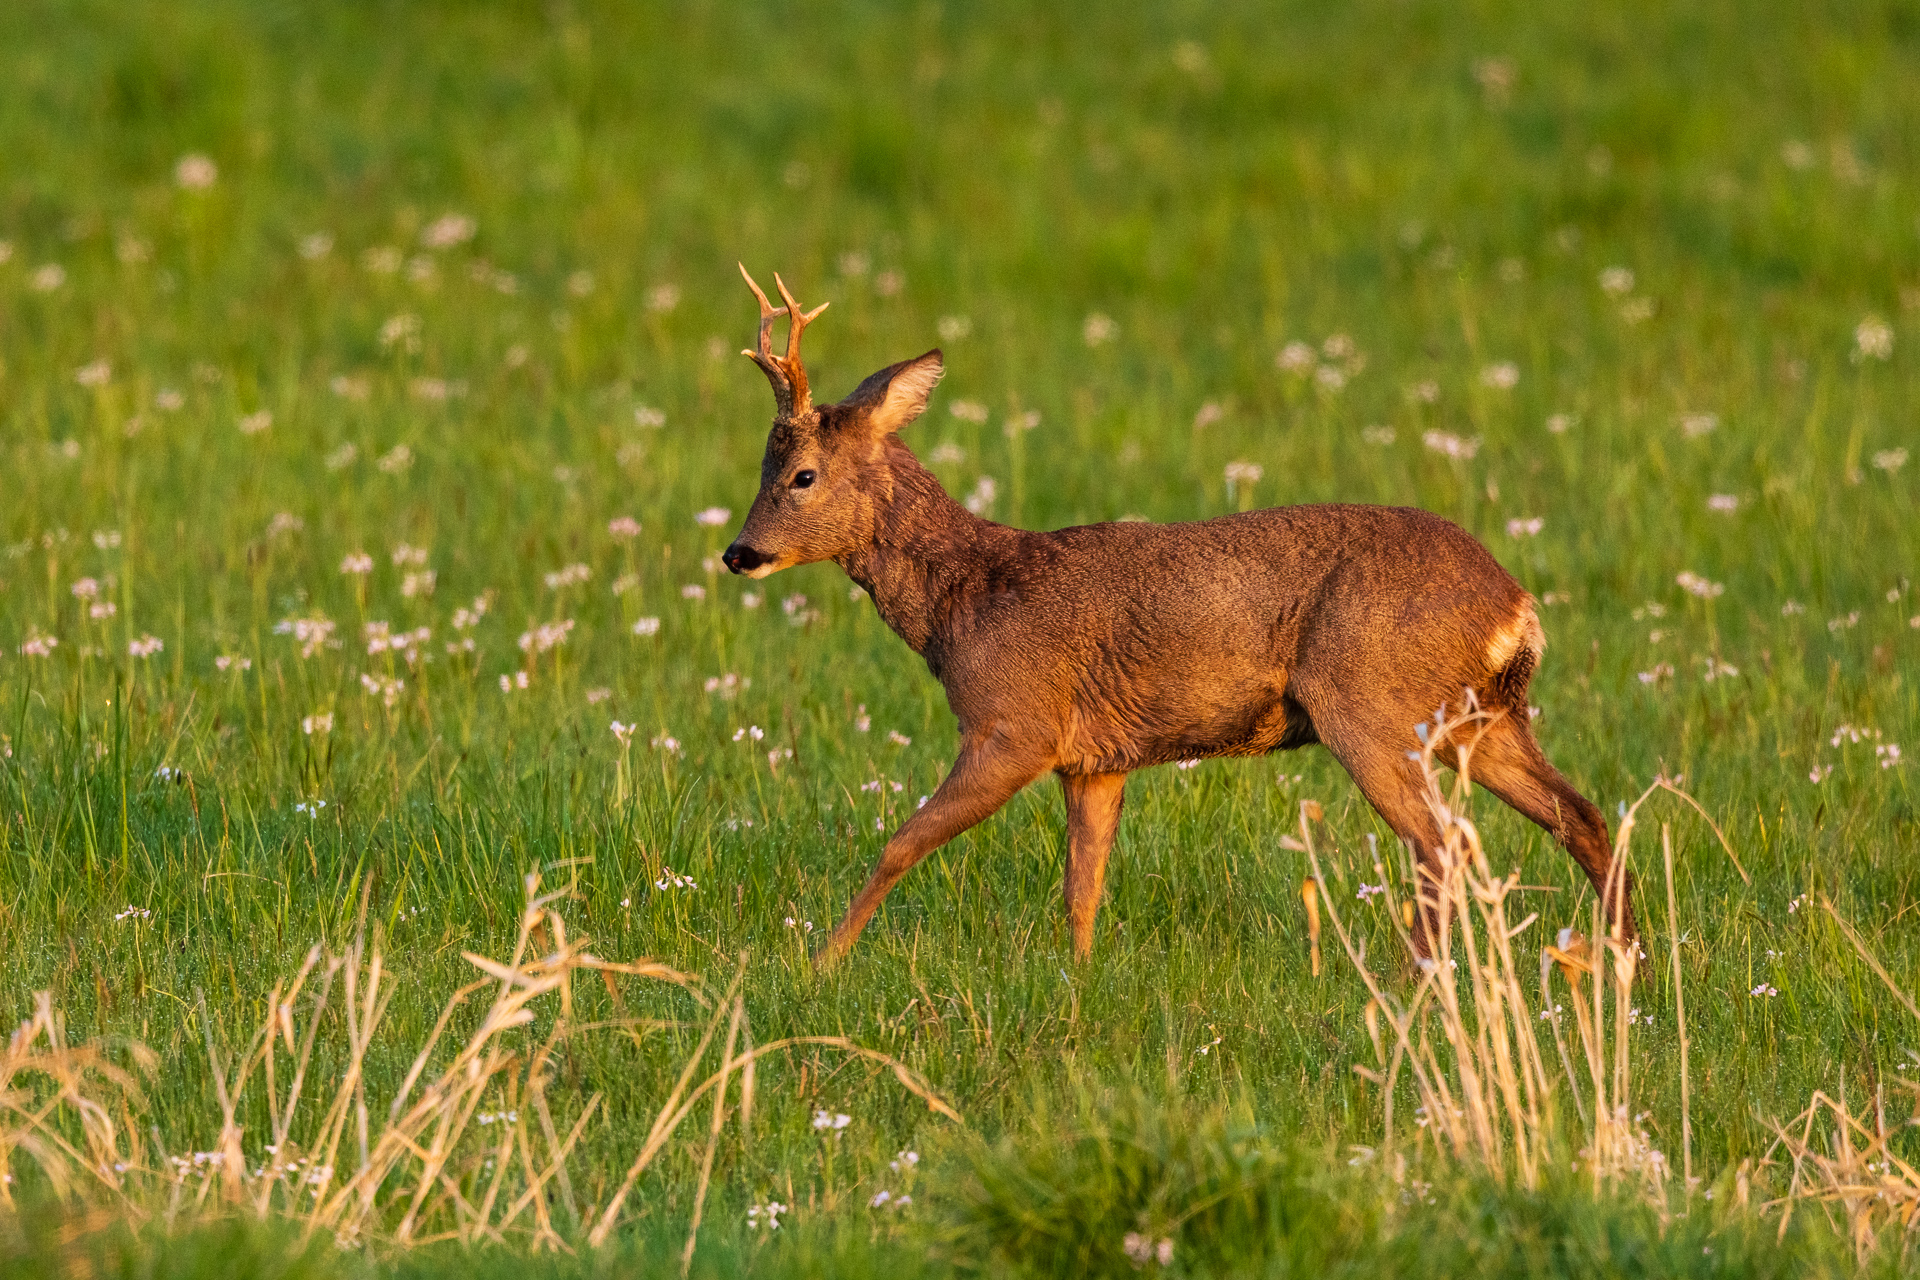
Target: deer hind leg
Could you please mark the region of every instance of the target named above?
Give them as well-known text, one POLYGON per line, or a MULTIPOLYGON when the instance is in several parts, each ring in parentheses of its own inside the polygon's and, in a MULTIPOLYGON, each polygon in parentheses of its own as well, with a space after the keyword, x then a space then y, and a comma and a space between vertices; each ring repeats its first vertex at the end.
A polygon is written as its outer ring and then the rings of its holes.
POLYGON ((1598 807, 1576 790, 1546 758, 1525 721, 1510 713, 1488 728, 1468 755, 1468 777, 1552 835, 1571 855, 1585 873, 1606 908, 1608 923, 1620 925, 1622 939, 1633 942, 1637 935, 1631 904, 1632 878, 1623 866, 1615 873, 1607 824, 1598 807))
POLYGON ((1107 860, 1118 829, 1126 773, 1061 775, 1068 819, 1068 848, 1064 890, 1076 960, 1087 960, 1092 948, 1094 923, 1103 892, 1107 860))
POLYGON ((1029 761, 1001 746, 976 741, 964 745, 957 762, 927 803, 906 820, 888 841, 878 864, 814 959, 816 967, 828 966, 845 956, 894 885, 926 855, 997 811, 1007 800, 1045 771, 1047 761, 1029 761))
MULTIPOLYGON (((1418 765, 1384 732, 1374 736, 1350 729, 1328 732, 1323 726, 1322 741, 1358 785, 1363 795, 1403 842, 1414 849, 1418 869, 1418 895, 1421 904, 1412 932, 1416 953, 1422 957, 1432 956, 1433 935, 1438 925, 1435 880, 1442 834, 1427 803, 1425 787, 1418 765)), ((1409 727, 1400 731, 1411 743, 1413 736, 1409 727)))

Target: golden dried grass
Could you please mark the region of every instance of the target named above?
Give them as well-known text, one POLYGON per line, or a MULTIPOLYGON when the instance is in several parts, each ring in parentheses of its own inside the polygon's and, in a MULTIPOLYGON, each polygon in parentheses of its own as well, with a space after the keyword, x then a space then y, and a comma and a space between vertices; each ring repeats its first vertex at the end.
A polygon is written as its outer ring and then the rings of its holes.
MULTIPOLYGON (((1509 924, 1508 901, 1519 885, 1517 874, 1494 874, 1470 812, 1472 742, 1494 716, 1471 702, 1457 715, 1436 717, 1418 752, 1430 808, 1445 837, 1432 867, 1408 863, 1403 877, 1435 920, 1433 958, 1418 957, 1409 925, 1413 913, 1393 900, 1392 879, 1384 875, 1390 920, 1415 976, 1409 993, 1368 968, 1364 947, 1326 895, 1311 919, 1316 935, 1322 911, 1372 997, 1365 1015, 1378 1066, 1353 1068, 1383 1090, 1383 1152, 1395 1181, 1406 1181, 1408 1160, 1429 1156, 1532 1188, 1539 1186, 1549 1161, 1570 1153, 1597 1195, 1622 1191, 1643 1196, 1666 1216, 1674 1172, 1633 1111, 1632 988, 1645 951, 1602 929, 1599 900, 1591 903, 1588 934, 1565 928, 1539 954, 1540 1015, 1527 1009, 1514 942, 1538 917, 1509 924), (1394 1117, 1401 1073, 1410 1076, 1419 1107, 1412 1135, 1401 1135, 1394 1117), (1569 994, 1573 1035, 1568 1035, 1555 990, 1569 994), (1438 762, 1450 753, 1457 767, 1451 785, 1443 781, 1438 762), (1573 1116, 1558 1108, 1562 1080, 1573 1116)), ((1757 1205, 1762 1213, 1777 1211, 1783 1240, 1798 1206, 1817 1205, 1865 1263, 1895 1233, 1909 1249, 1920 1226, 1920 1171, 1890 1148, 1893 1134, 1920 1121, 1920 1084, 1893 1083, 1914 1105, 1914 1118, 1889 1127, 1884 1083, 1876 1087, 1871 1117, 1861 1118, 1847 1104, 1843 1079, 1838 1097, 1819 1090, 1793 1119, 1771 1124, 1777 1138, 1760 1161, 1745 1160, 1731 1173, 1738 1206, 1751 1208, 1754 1180, 1784 1176, 1782 1193, 1757 1205)), ((1693 1194, 1688 1034, 1679 946, 1671 829, 1663 824, 1661 846, 1677 1028, 1683 1197, 1693 1194)), ((1748 877, 1722 830, 1692 796, 1661 776, 1624 810, 1615 839, 1614 876, 1625 876, 1640 810, 1656 793, 1673 793, 1702 814, 1743 879, 1748 877)), ((1831 901, 1823 903, 1842 933, 1905 1008, 1920 1018, 1920 1004, 1899 986, 1831 901)), ((1318 805, 1302 804, 1296 845, 1309 856, 1317 883, 1325 883, 1313 834, 1318 805)))
MULTIPOLYGON (((880 1064, 933 1111, 956 1121, 961 1117, 918 1074, 896 1059, 838 1036, 800 1036, 755 1045, 742 989, 746 957, 718 996, 696 977, 651 960, 608 962, 573 937, 555 906, 571 888, 541 892, 538 876, 529 874, 514 952, 505 962, 469 952, 463 956, 481 975, 450 996, 384 1109, 371 1105, 366 1070, 397 982, 361 923, 352 944, 336 955, 315 946, 296 975, 273 988, 266 1016, 237 1057, 223 1055, 201 1002, 219 1128, 210 1150, 170 1155, 157 1130, 142 1140, 140 1076, 157 1065, 153 1053, 139 1044, 70 1046, 48 993, 37 995, 34 1015, 13 1034, 0 1069, 0 1171, 16 1150, 31 1159, 57 1196, 102 1198, 133 1221, 230 1212, 292 1220, 343 1245, 415 1246, 444 1240, 516 1242, 534 1250, 600 1246, 619 1228, 635 1187, 699 1105, 711 1105, 682 1265, 691 1264, 717 1152, 731 1117, 741 1142, 750 1140, 757 1062, 793 1046, 820 1046, 880 1064), (623 1176, 604 1203, 582 1203, 571 1167, 603 1095, 554 1100, 555 1054, 571 1038, 681 1025, 662 1019, 575 1020, 574 983, 591 975, 610 985, 634 979, 684 990, 705 1014, 701 1035, 623 1176), (268 1142, 249 1152, 243 1110, 268 1114, 268 1142), (464 1038, 449 1031, 461 1010, 482 994, 487 1001, 464 1038), (320 1080, 316 1058, 339 1063, 320 1080)), ((11 1184, 0 1183, 0 1204, 11 1204, 11 1184)))
MULTIPOLYGON (((1435 860, 1425 865, 1409 860, 1402 875, 1431 921, 1432 958, 1418 956, 1411 928, 1415 903, 1396 901, 1392 878, 1382 873, 1390 921, 1414 976, 1410 992, 1370 969, 1361 944, 1330 898, 1323 905, 1327 920, 1372 997, 1365 1016, 1378 1065, 1354 1070, 1381 1087, 1384 1116, 1382 1152, 1403 1177, 1409 1148, 1416 1159, 1425 1150, 1536 1189, 1552 1161, 1571 1149, 1596 1191, 1630 1185, 1662 1204, 1670 1169, 1633 1112, 1629 1028, 1635 1024, 1631 994, 1643 950, 1602 929, 1599 900, 1593 901, 1587 934, 1566 927, 1540 953, 1536 980, 1545 1015, 1534 1011, 1526 995, 1528 974, 1515 942, 1539 920, 1535 912, 1514 923, 1508 905, 1520 884, 1518 873, 1495 874, 1471 814, 1471 765, 1474 742, 1497 717, 1470 699, 1460 712, 1435 716, 1414 756, 1424 774, 1426 802, 1444 838, 1435 860), (1403 1137, 1396 1122, 1395 1105, 1402 1073, 1411 1078, 1417 1103, 1413 1133, 1403 1137), (1555 1104, 1562 1078, 1575 1115, 1563 1118, 1555 1104), (1576 1037, 1570 1046, 1561 1010, 1571 1006, 1576 1037), (1441 777, 1443 759, 1455 766, 1451 784, 1441 777), (1557 990, 1570 996, 1566 1007, 1556 1003, 1557 990)), ((1615 843, 1615 875, 1625 875, 1639 807, 1662 789, 1694 801, 1663 777, 1625 812, 1615 843)), ((1316 879, 1325 882, 1313 836, 1313 815, 1303 807, 1296 844, 1309 856, 1316 879)))

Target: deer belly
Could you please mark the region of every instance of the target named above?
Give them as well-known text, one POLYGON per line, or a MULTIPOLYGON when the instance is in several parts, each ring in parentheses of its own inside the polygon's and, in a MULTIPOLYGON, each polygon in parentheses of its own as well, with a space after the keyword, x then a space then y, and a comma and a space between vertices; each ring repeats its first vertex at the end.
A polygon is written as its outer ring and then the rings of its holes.
POLYGON ((1274 672, 1265 679, 1237 681, 1197 678, 1205 673, 1191 671, 1132 689, 1133 696, 1081 698, 1076 702, 1060 756, 1071 771, 1105 772, 1204 757, 1259 755, 1316 741, 1310 721, 1299 704, 1286 694, 1286 672, 1274 672))

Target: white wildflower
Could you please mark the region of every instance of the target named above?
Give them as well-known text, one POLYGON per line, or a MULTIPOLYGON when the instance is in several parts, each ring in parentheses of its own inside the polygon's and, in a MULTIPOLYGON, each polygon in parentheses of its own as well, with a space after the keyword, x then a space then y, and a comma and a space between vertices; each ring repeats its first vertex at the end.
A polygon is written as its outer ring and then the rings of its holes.
POLYGON ((179 187, 186 190, 201 191, 211 188, 218 179, 218 167, 212 159, 202 154, 191 153, 180 157, 174 169, 174 180, 179 187))

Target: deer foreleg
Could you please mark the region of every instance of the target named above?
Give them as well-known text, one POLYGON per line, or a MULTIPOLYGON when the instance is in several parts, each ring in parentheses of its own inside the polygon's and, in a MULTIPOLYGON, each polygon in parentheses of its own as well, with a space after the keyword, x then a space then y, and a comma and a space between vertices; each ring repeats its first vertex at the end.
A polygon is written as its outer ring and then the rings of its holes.
POLYGON ((1126 773, 1061 776, 1068 818, 1068 848, 1064 890, 1076 959, 1084 960, 1090 955, 1096 914, 1102 898, 1107 860, 1118 829, 1126 773))
POLYGON ((926 855, 997 811, 1005 802, 1045 770, 1047 761, 1030 762, 997 745, 975 742, 965 746, 951 771, 925 805, 915 812, 890 838, 874 871, 814 959, 816 966, 828 966, 845 955, 896 883, 926 855))

